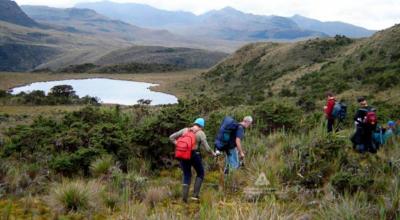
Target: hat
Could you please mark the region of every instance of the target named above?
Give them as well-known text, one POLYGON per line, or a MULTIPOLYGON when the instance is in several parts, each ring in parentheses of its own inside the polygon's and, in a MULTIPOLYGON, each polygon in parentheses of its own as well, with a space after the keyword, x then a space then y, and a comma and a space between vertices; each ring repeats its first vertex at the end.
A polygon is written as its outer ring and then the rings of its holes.
POLYGON ((194 124, 198 125, 203 128, 205 127, 205 120, 203 118, 199 118, 195 120, 194 124))

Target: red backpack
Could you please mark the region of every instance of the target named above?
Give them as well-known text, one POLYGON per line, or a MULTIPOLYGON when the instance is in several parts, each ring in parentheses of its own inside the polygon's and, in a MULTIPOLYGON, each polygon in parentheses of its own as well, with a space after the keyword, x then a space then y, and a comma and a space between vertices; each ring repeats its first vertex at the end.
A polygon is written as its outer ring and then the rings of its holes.
POLYGON ((368 124, 372 125, 376 125, 378 121, 378 119, 376 113, 377 112, 372 111, 368 111, 365 117, 365 122, 368 124))
POLYGON ((186 160, 190 160, 192 151, 195 146, 196 142, 196 136, 194 132, 189 129, 189 130, 182 135, 182 136, 177 139, 175 149, 175 158, 177 159, 186 160))

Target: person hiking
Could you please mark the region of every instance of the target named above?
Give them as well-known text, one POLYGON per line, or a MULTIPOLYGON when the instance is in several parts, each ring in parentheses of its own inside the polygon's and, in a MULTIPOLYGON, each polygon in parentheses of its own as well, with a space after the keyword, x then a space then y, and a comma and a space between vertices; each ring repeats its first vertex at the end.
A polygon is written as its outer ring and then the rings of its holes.
POLYGON ((205 148, 209 153, 215 156, 214 151, 210 147, 207 141, 206 136, 203 130, 205 126, 205 120, 202 118, 197 118, 191 127, 182 129, 180 131, 176 132, 169 137, 172 143, 176 145, 175 157, 179 160, 183 175, 182 198, 185 203, 188 203, 188 198, 191 181, 192 174, 191 169, 193 167, 197 174, 194 185, 192 200, 199 200, 199 196, 201 187, 204 177, 204 169, 201 156, 200 149, 201 146, 205 148), (182 145, 191 148, 186 152, 178 147, 182 146, 182 145))
POLYGON ((356 113, 354 117, 355 127, 356 125, 356 130, 354 134, 351 139, 353 143, 353 148, 357 150, 358 152, 362 153, 367 152, 376 153, 377 148, 373 142, 373 133, 376 129, 377 125, 377 120, 376 111, 373 107, 369 106, 367 100, 363 97, 359 97, 357 100, 359 104, 359 108, 356 113))
POLYGON ((335 122, 335 117, 334 119, 333 113, 332 115, 335 106, 336 100, 335 96, 330 92, 329 91, 326 95, 327 97, 327 101, 325 107, 324 105, 324 110, 327 121, 327 132, 329 133, 333 131, 333 127, 335 122))
POLYGON ((242 141, 245 135, 245 129, 251 126, 253 120, 251 116, 244 117, 242 121, 238 124, 231 116, 226 116, 223 121, 219 132, 215 141, 215 145, 217 150, 215 154, 220 155, 222 151, 226 153, 225 162, 225 166, 224 173, 228 174, 230 170, 234 170, 240 168, 240 160, 244 159, 245 155, 242 144, 242 141))
POLYGON ((387 127, 384 133, 383 132, 383 137, 384 143, 387 143, 391 141, 392 139, 396 134, 396 123, 394 121, 390 121, 387 123, 387 127))

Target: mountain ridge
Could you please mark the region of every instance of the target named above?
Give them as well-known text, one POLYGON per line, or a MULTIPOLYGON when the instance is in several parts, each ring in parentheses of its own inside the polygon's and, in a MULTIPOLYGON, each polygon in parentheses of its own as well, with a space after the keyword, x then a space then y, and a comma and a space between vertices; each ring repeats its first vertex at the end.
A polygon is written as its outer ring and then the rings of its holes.
MULTIPOLYGON (((258 26, 260 22, 264 22, 265 30, 258 28, 258 32, 266 32, 267 34, 258 34, 260 37, 251 36, 257 34, 251 33, 247 35, 248 40, 254 41, 258 39, 278 40, 274 38, 289 40, 299 38, 303 38, 303 36, 299 37, 295 35, 274 36, 273 34, 268 34, 268 30, 273 29, 268 27, 272 22, 269 20, 279 20, 280 24, 285 25, 291 25, 292 30, 301 32, 308 37, 328 36, 343 35, 350 37, 366 37, 371 36, 373 32, 364 28, 342 22, 321 22, 317 20, 307 18, 308 23, 304 24, 294 17, 286 17, 270 15, 269 16, 246 13, 229 6, 218 10, 212 10, 199 15, 196 15, 190 12, 174 11, 163 10, 148 5, 132 3, 116 3, 109 1, 101 1, 103 2, 80 3, 75 6, 79 8, 90 8, 95 10, 101 14, 130 23, 140 26, 156 28, 164 28, 176 33, 185 34, 192 33, 196 28, 201 30, 201 32, 208 33, 202 27, 209 25, 211 23, 203 20, 211 15, 221 15, 222 17, 227 15, 241 17, 232 23, 240 23, 244 20, 250 21, 242 25, 243 27, 232 31, 232 33, 242 31, 247 27, 258 26), (156 15, 165 13, 169 15, 161 19, 156 15), (311 21, 317 22, 318 25, 306 26, 311 21), (139 10, 139 9, 146 6, 147 14, 139 10), (154 22, 149 27, 146 22, 150 20, 154 22), (331 31, 326 31, 332 29, 335 31, 336 27, 340 28, 339 32, 331 31), (352 28, 356 28, 355 32, 352 28), (141 12, 144 15, 141 17, 141 12), (326 33, 320 30, 324 30, 326 33)), ((219 30, 220 34, 214 34, 212 37, 221 36, 230 32, 224 24, 229 25, 229 22, 220 21, 219 30)), ((286 30, 289 26, 284 26, 280 28, 286 30)), ((202 37, 207 36, 207 34, 202 34, 197 31, 202 37)))
POLYGON ((37 27, 40 25, 39 24, 25 14, 18 6, 16 2, 9 0, 0 0, 0 21, 4 21, 15 24, 28 27, 37 27))

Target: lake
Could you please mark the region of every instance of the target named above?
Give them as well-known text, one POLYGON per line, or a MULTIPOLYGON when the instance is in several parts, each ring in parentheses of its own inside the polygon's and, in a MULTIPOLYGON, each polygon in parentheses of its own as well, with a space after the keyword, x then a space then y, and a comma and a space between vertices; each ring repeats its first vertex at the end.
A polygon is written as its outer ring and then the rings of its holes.
POLYGON ((38 82, 24 86, 18 87, 12 89, 12 94, 17 94, 21 92, 25 92, 28 93, 34 90, 42 90, 47 94, 51 88, 57 85, 71 85, 74 89, 79 97, 82 97, 88 95, 94 97, 98 97, 102 103, 112 104, 131 105, 137 104, 137 100, 144 99, 152 100, 151 105, 173 104, 178 102, 178 100, 175 96, 159 92, 150 91, 150 87, 157 86, 157 84, 130 81, 99 78, 94 78, 92 79, 87 79, 65 80, 60 81, 38 82))

